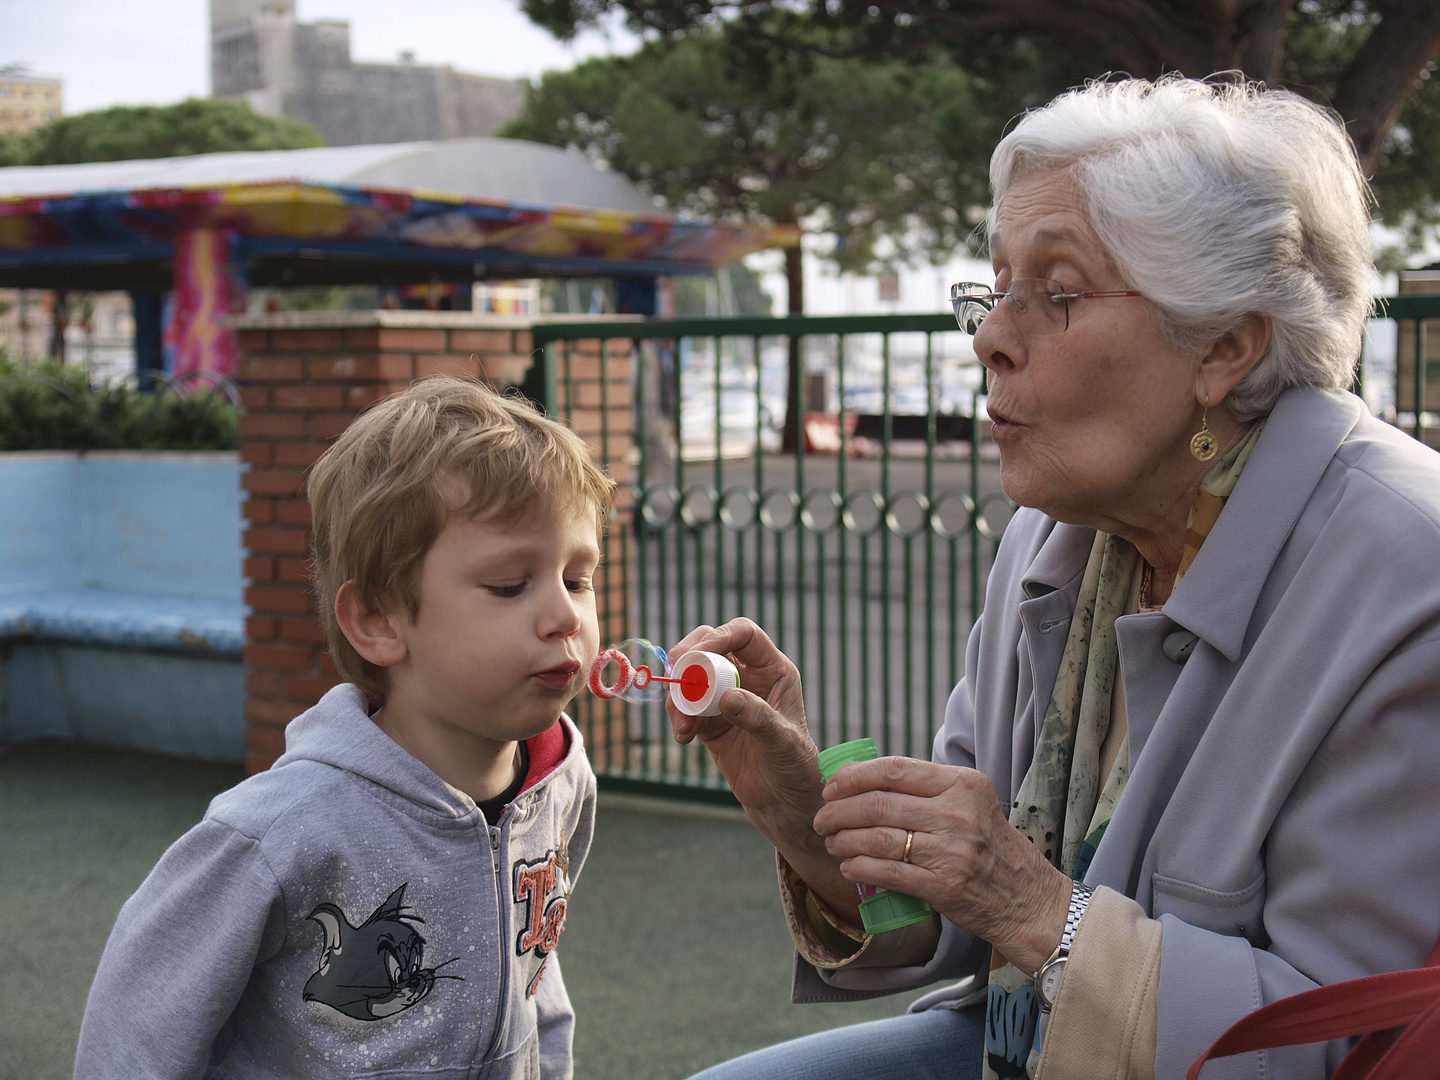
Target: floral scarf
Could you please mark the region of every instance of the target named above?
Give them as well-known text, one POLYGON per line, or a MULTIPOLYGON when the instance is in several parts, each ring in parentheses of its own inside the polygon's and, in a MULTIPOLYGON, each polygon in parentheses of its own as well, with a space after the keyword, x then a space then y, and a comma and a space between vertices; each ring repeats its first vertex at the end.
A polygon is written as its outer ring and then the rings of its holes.
MULTIPOLYGON (((1124 538, 1097 533, 1084 573, 1057 680, 1043 720, 1035 754, 1010 811, 1010 821, 1063 873, 1082 881, 1115 809, 1129 775, 1128 735, 1107 778, 1100 775, 1101 750, 1110 726, 1118 658, 1115 622, 1124 612, 1145 565, 1137 550, 1124 538)), ((984 1080, 1034 1077, 1042 1050, 1036 1027, 1041 1007, 1032 978, 993 950, 987 1006, 984 1080)), ((1176 578, 1176 587, 1190 566, 1232 492, 1264 424, 1263 418, 1206 476, 1188 518, 1184 550, 1176 578)))

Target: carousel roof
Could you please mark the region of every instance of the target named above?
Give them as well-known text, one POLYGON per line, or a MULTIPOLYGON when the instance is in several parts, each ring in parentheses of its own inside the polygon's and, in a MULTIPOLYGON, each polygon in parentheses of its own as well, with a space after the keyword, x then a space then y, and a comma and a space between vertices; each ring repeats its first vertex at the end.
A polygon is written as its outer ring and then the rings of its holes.
POLYGON ((0 168, 0 286, 139 289, 168 287, 173 239, 178 232, 209 227, 230 232, 232 260, 244 267, 252 284, 351 284, 508 277, 687 273, 731 262, 752 251, 798 243, 795 227, 687 221, 662 213, 631 181, 559 148, 509 139, 468 138, 403 144, 228 153, 150 160, 0 168))

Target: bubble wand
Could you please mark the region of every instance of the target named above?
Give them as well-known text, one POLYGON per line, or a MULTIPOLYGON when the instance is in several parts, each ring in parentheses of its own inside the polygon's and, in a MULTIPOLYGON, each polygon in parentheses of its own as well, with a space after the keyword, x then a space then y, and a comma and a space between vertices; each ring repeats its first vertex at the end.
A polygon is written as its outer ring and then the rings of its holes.
POLYGON ((697 650, 684 653, 672 667, 664 650, 643 638, 632 638, 602 651, 591 666, 588 682, 590 690, 603 699, 619 698, 634 703, 663 700, 668 685, 670 701, 684 714, 696 716, 719 715, 719 697, 727 690, 739 685, 738 672, 733 663, 720 654, 697 650), (605 672, 613 664, 618 668, 618 677, 614 683, 605 682, 605 672))

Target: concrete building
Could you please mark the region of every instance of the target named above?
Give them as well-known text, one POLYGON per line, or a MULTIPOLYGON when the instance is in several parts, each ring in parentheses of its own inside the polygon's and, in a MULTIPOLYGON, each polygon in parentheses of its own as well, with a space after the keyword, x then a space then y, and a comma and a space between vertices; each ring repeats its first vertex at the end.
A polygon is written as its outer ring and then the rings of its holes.
POLYGON ((388 63, 355 62, 351 57, 349 22, 336 20, 297 22, 294 0, 210 0, 212 95, 218 98, 244 98, 260 113, 289 116, 315 126, 330 146, 403 142, 490 135, 518 111, 524 98, 525 81, 493 78, 410 62, 388 63))
POLYGON ((24 134, 46 125, 62 115, 62 80, 57 76, 40 75, 29 71, 24 65, 11 64, 0 68, 0 134, 9 135, 24 134))

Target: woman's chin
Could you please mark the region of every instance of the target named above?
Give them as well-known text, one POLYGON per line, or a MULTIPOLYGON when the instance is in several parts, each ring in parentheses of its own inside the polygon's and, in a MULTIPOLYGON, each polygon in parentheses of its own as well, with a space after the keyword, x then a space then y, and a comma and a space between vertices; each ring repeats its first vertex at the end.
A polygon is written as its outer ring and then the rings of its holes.
POLYGON ((1040 505, 1031 500, 1037 497, 1036 477, 1021 453, 1014 448, 1000 447, 1000 480, 1003 491, 1010 500, 1022 506, 1035 507, 1040 505))
POLYGON ((1076 507, 1076 485, 1073 479, 1063 475, 1056 475, 1053 470, 1036 469, 1034 462, 1013 454, 1008 461, 1002 450, 1001 473, 1001 486, 1008 499, 1020 506, 1036 509, 1057 520, 1077 523, 1074 518, 1087 516, 1076 507))

